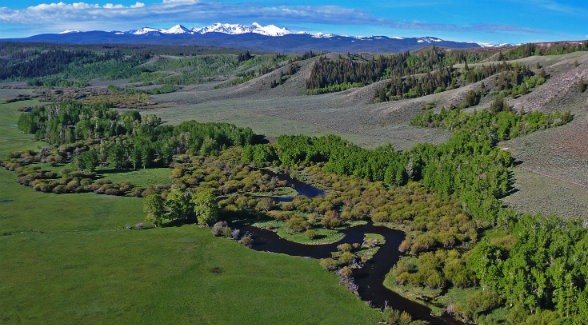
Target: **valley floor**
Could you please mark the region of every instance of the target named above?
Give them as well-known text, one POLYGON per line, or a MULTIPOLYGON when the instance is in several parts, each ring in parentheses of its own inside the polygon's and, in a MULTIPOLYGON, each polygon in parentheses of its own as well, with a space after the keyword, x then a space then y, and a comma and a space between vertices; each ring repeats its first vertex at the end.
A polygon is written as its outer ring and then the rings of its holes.
MULTIPOLYGON (((192 225, 159 229, 127 230, 126 226, 143 222, 142 200, 135 198, 88 194, 45 194, 17 184, 15 174, 0 168, 0 311, 0 323, 127 323, 270 324, 281 323, 356 324, 377 323, 382 316, 340 285, 337 276, 322 269, 316 260, 252 251, 233 241, 214 238, 209 230, 192 225)), ((439 108, 460 102, 474 85, 414 99, 383 103, 372 103, 372 95, 377 84, 330 94, 307 96, 301 94, 312 63, 309 58, 298 73, 276 88, 270 88, 269 83, 279 70, 237 86, 213 89, 218 82, 189 86, 177 92, 150 97, 159 104, 148 112, 162 117, 167 123, 176 124, 185 120, 228 122, 249 127, 273 140, 281 134, 325 135, 336 134, 366 148, 390 143, 397 149, 407 150, 419 143, 444 143, 451 134, 446 130, 410 126, 409 122, 428 103, 435 103, 439 108)), ((588 80, 588 52, 578 52, 554 57, 534 57, 525 59, 531 64, 541 63, 550 76, 546 83, 528 94, 509 101, 514 107, 542 111, 571 110, 575 118, 567 125, 534 133, 501 143, 521 163, 513 169, 516 191, 503 201, 519 211, 588 218, 588 91, 579 93, 576 82, 581 78, 588 80)), ((0 159, 13 151, 44 146, 16 129, 18 116, 17 107, 35 105, 36 101, 0 104, 0 159)), ((167 178, 167 170, 159 169, 147 173, 137 172, 109 175, 114 181, 132 178, 146 183, 167 178)), ((0 89, 0 99, 31 93, 31 89, 0 89)), ((489 102, 483 101, 473 109, 488 108, 489 102)))
MULTIPOLYGON (((0 169, 0 310, 0 322, 6 324, 120 323, 125 324, 149 323, 164 324, 196 323, 235 324, 313 323, 320 324, 377 323, 380 315, 338 283, 337 276, 322 269, 316 260, 253 251, 233 241, 213 237, 209 229, 191 225, 158 229, 126 230, 127 225, 135 225, 144 219, 141 199, 92 194, 53 194, 41 193, 17 183, 13 172, 0 169)), ((17 107, 27 103, 0 104, 1 123, 0 128, 0 156, 12 151, 43 146, 15 129, 17 107)))

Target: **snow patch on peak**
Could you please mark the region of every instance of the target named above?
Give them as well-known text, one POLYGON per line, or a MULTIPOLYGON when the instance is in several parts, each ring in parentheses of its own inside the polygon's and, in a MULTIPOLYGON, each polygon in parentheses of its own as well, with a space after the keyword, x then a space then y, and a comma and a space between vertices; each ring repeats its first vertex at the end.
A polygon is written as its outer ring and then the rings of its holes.
POLYGON ((181 25, 176 25, 169 29, 161 29, 160 32, 164 34, 190 34, 193 32, 192 31, 181 25))
POLYGON ((269 36, 283 36, 292 33, 288 29, 279 27, 272 25, 263 26, 255 22, 250 25, 232 24, 224 24, 219 22, 212 25, 199 28, 193 28, 192 31, 196 33, 203 34, 214 32, 219 33, 236 35, 237 34, 242 34, 251 33, 269 36))
POLYGON ((496 44, 498 43, 480 42, 474 42, 474 43, 479 45, 479 46, 484 48, 493 47, 503 47, 512 46, 512 44, 508 43, 502 43, 496 44))
POLYGON ((158 32, 161 30, 149 27, 144 27, 140 29, 133 32, 133 34, 138 35, 142 35, 147 34, 153 32, 158 32))
POLYGON ((78 30, 66 30, 59 33, 60 34, 66 34, 75 33, 79 33, 82 31, 78 30))
POLYGON ((241 34, 246 32, 243 25, 235 24, 223 24, 219 22, 212 25, 199 28, 193 28, 192 31, 196 33, 204 34, 214 32, 228 34, 241 34))
MULTIPOLYGON (((327 33, 327 34, 320 32, 316 33, 311 33, 310 35, 314 38, 332 38, 336 36, 335 34, 327 33)), ((310 33, 306 33, 302 32, 301 34, 308 34, 310 33)))
POLYGON ((481 47, 485 48, 490 47, 495 47, 496 45, 497 44, 486 42, 474 42, 477 44, 481 47))
POLYGON ((444 40, 438 39, 440 38, 428 37, 422 37, 417 40, 418 43, 434 43, 441 42, 444 40))
POLYGON ((283 36, 288 34, 292 34, 290 33, 292 32, 285 28, 281 28, 274 25, 270 25, 262 26, 257 23, 254 22, 251 26, 255 28, 253 32, 256 33, 269 36, 283 36))

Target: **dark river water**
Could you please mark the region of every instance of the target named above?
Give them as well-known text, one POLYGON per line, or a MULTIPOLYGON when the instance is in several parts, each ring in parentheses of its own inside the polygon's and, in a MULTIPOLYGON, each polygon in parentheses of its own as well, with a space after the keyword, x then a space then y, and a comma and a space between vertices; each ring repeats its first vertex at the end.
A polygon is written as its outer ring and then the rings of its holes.
MULTIPOLYGON (((362 243, 365 233, 376 233, 384 236, 386 242, 379 249, 371 261, 367 262, 362 268, 354 269, 353 274, 354 281, 358 286, 358 293, 362 300, 370 302, 372 306, 382 308, 386 306, 410 313, 414 319, 426 320, 433 324, 463 324, 448 316, 440 317, 432 316, 428 307, 409 300, 386 288, 383 284, 386 275, 398 260, 400 255, 398 248, 406 235, 401 231, 369 223, 364 225, 351 227, 341 231, 346 235, 343 239, 333 244, 317 245, 306 245, 289 241, 281 238, 274 232, 247 225, 239 225, 243 234, 249 232, 254 240, 251 248, 255 250, 313 258, 318 259, 331 257, 331 252, 337 252, 337 246, 343 243, 362 243)), ((273 176, 277 176, 288 181, 299 194, 309 197, 324 195, 323 191, 311 185, 293 179, 286 175, 269 172, 273 176)), ((280 201, 290 201, 294 198, 280 198, 280 201)))
MULTIPOLYGON (((324 195, 324 191, 316 187, 301 181, 292 178, 288 175, 284 174, 279 174, 272 171, 264 169, 262 172, 271 176, 277 177, 281 180, 285 180, 297 191, 298 195, 302 195, 311 198, 324 195)), ((279 202, 291 202, 295 197, 271 197, 275 200, 279 202)))
POLYGON ((385 276, 398 260, 400 255, 398 248, 405 236, 402 231, 390 229, 382 226, 376 226, 369 223, 365 225, 352 227, 342 231, 346 235, 343 239, 333 244, 319 245, 306 245, 289 241, 281 238, 274 232, 247 225, 240 226, 242 232, 249 232, 254 240, 251 248, 255 250, 313 258, 317 259, 331 257, 331 252, 337 252, 337 245, 344 243, 362 243, 365 233, 376 233, 385 237, 386 243, 380 248, 371 261, 367 262, 362 268, 353 270, 354 281, 358 286, 358 293, 362 300, 370 302, 372 306, 381 307, 387 306, 410 313, 414 319, 423 319, 435 324, 462 324, 449 317, 432 317, 429 308, 409 300, 386 288, 383 284, 385 276))

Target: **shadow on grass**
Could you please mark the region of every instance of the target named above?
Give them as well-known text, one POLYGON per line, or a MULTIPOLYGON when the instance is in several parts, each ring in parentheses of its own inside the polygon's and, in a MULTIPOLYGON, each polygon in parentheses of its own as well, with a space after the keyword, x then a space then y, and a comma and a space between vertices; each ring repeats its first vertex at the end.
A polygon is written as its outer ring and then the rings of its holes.
POLYGON ((265 213, 253 210, 243 209, 232 211, 221 209, 219 215, 219 219, 226 221, 231 225, 238 226, 247 225, 251 225, 257 222, 261 222, 270 220, 274 220, 265 214, 265 213))
POLYGON ((519 191, 515 186, 516 180, 516 178, 513 171, 509 169, 508 174, 508 186, 506 191, 504 195, 499 198, 503 198, 511 195, 519 191))

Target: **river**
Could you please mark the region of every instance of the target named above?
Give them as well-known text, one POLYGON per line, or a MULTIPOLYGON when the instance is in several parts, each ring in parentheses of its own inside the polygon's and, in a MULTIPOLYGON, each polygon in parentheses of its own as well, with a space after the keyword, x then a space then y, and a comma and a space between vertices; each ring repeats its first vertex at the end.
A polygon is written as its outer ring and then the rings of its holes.
MULTIPOLYGON (((247 225, 240 225, 242 233, 250 233, 254 240, 251 248, 258 251, 263 251, 318 259, 331 257, 331 252, 336 252, 338 245, 345 243, 362 243, 365 233, 375 233, 384 236, 386 242, 379 249, 372 259, 365 264, 362 268, 354 269, 353 274, 354 281, 358 286, 358 293, 362 300, 370 302, 372 306, 382 308, 386 306, 410 313, 414 319, 422 319, 434 324, 463 324, 449 316, 437 317, 431 316, 431 310, 425 306, 407 299, 386 288, 383 284, 386 275, 401 256, 398 247, 405 237, 404 232, 381 226, 375 226, 371 222, 364 225, 351 227, 341 231, 346 235, 343 239, 335 243, 322 245, 307 245, 289 241, 281 238, 275 232, 247 225)), ((287 180, 299 194, 309 197, 324 195, 323 191, 309 184, 293 179, 286 175, 269 172, 272 176, 276 176, 283 180, 287 180)), ((280 201, 290 201, 294 198, 280 198, 280 201)))

